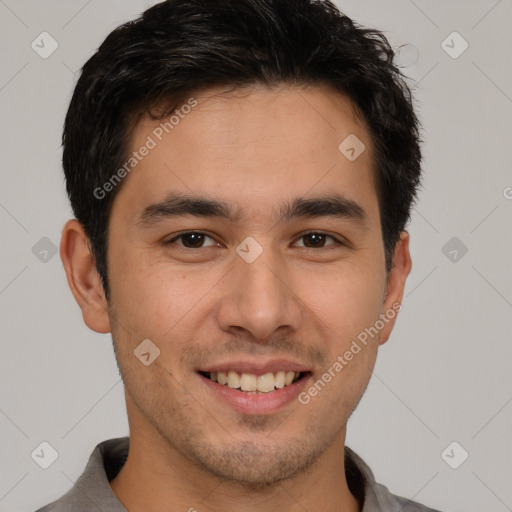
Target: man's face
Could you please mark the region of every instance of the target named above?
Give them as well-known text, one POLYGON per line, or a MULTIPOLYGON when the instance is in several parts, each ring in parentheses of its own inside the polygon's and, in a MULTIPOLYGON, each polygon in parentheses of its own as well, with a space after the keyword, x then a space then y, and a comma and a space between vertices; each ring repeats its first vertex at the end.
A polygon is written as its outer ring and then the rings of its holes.
POLYGON ((156 145, 131 171, 113 203, 109 226, 108 261, 110 290, 109 317, 117 358, 124 378, 131 434, 159 440, 174 456, 183 457, 223 478, 254 483, 272 483, 291 476, 318 459, 335 442, 344 440, 346 422, 366 388, 373 368, 380 336, 369 337, 365 346, 337 372, 332 367, 362 331, 374 325, 387 308, 385 263, 377 196, 372 165, 372 145, 367 128, 354 116, 349 100, 326 88, 302 89, 284 87, 223 94, 213 90, 195 96, 198 103, 159 141, 154 132, 161 122, 146 119, 136 127, 130 149, 137 150, 152 138, 156 145), (219 217, 212 208, 202 208, 201 213, 172 215, 176 202, 164 202, 175 194, 225 203, 234 218, 219 217), (297 201, 341 198, 341 209, 304 207, 283 217, 284 206, 297 201), (338 149, 340 143, 352 133, 367 147, 353 162, 338 149), (160 356, 146 366, 133 351, 148 338, 160 351, 160 356), (330 379, 308 403, 298 399, 331 368, 330 379), (269 374, 258 381, 263 392, 235 390, 239 377, 250 390, 259 375, 269 374), (301 378, 282 388, 283 372, 294 372, 301 378), (219 383, 227 375, 228 385, 219 383))

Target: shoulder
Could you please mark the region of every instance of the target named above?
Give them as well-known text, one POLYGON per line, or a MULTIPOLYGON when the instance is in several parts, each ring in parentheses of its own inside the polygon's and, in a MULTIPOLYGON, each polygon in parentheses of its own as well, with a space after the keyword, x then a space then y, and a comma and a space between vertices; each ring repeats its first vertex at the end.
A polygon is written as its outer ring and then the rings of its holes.
POLYGON ((380 499, 380 503, 384 503, 389 500, 389 508, 382 509, 387 511, 394 512, 441 512, 440 510, 431 508, 425 505, 407 498, 390 493, 387 487, 377 483, 375 486, 380 499))
POLYGON ((345 468, 348 484, 351 491, 363 505, 362 512, 442 512, 407 498, 393 494, 389 491, 387 487, 375 481, 374 475, 370 468, 360 456, 345 445, 345 468))
POLYGON ((69 512, 74 510, 74 502, 72 489, 58 499, 36 510, 35 512, 69 512))
POLYGON ((126 512, 124 508, 115 495, 110 487, 109 482, 117 473, 125 462, 127 457, 129 442, 128 436, 104 441, 96 445, 90 456, 84 471, 69 490, 59 498, 34 512, 87 512, 91 510, 109 510, 109 512, 126 512))

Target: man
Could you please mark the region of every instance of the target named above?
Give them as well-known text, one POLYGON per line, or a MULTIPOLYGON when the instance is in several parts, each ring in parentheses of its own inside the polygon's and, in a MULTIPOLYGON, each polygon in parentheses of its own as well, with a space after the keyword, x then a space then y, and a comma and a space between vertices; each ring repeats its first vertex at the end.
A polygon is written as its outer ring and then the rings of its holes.
POLYGON ((111 334, 125 389, 130 437, 101 442, 95 449, 84 472, 67 494, 40 511, 286 511, 429 511, 433 509, 394 495, 376 481, 367 464, 345 445, 347 422, 369 383, 379 346, 387 341, 396 320, 411 262, 406 225, 420 180, 419 126, 409 91, 393 61, 394 54, 382 33, 360 28, 327 1, 295 0, 228 0, 212 2, 173 0, 155 5, 136 20, 114 30, 82 69, 65 122, 63 163, 69 197, 76 217, 63 227, 61 253, 69 285, 89 329, 111 334))

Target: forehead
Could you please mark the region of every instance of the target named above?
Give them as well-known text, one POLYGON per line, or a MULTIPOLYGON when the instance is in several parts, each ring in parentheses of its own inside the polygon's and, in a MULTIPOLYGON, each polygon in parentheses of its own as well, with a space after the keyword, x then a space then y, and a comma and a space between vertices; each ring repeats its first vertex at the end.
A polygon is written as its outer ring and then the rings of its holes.
POLYGON ((357 202, 376 202, 371 139, 365 123, 356 116, 352 103, 340 93, 324 86, 302 87, 281 86, 273 89, 257 86, 228 92, 219 88, 192 95, 176 105, 176 111, 159 121, 143 117, 131 134, 129 156, 145 147, 151 147, 128 174, 115 202, 124 202, 139 210, 173 192, 214 197, 232 203, 234 209, 250 214, 269 210, 269 205, 275 205, 279 197, 300 197, 333 192, 351 196, 357 202), (356 151, 364 149, 356 159, 347 158, 346 150, 356 142, 356 151))

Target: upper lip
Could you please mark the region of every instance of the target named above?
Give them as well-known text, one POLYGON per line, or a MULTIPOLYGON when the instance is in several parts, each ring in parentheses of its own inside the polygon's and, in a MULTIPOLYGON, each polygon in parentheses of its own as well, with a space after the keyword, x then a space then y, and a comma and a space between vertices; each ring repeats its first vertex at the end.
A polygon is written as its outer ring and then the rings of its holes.
POLYGON ((311 371, 308 367, 300 363, 287 359, 275 359, 271 360, 262 361, 250 360, 237 360, 209 365, 203 368, 200 368, 196 371, 205 372, 226 372, 233 371, 241 373, 247 373, 261 375, 268 373, 275 373, 281 370, 286 371, 293 371, 298 373, 311 371))

